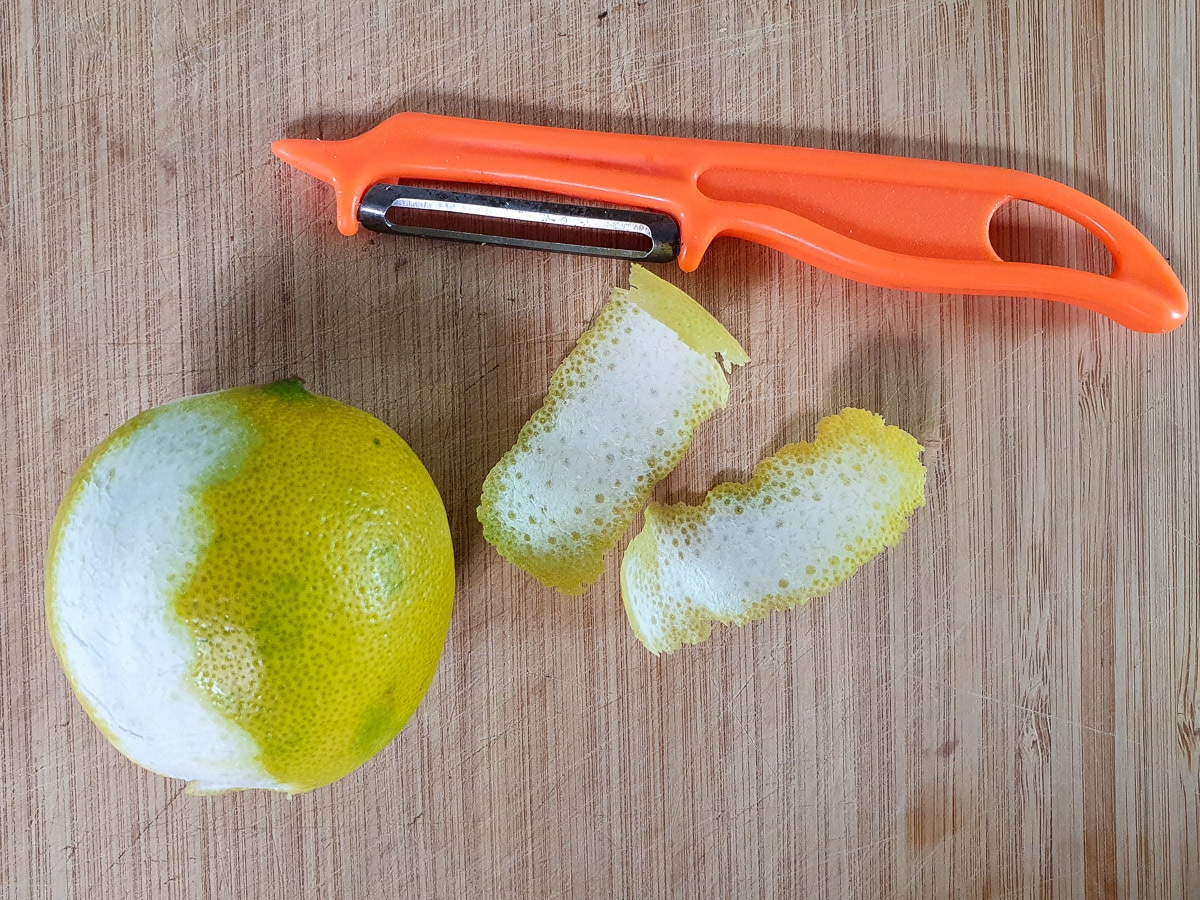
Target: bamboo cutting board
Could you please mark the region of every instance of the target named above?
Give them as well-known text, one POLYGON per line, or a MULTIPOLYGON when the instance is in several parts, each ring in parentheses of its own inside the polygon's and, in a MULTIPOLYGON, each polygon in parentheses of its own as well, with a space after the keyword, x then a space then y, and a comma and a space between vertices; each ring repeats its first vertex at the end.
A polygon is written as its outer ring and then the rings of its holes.
MULTIPOLYGON (((0 646, 0 897, 1200 897, 1200 356, 1194 323, 1165 338, 1133 334, 1083 311, 1033 301, 899 294, 844 282, 757 247, 718 241, 697 274, 663 271, 720 317, 754 359, 732 377, 732 398, 655 497, 695 500, 846 404, 869 407, 912 432, 928 447, 929 498, 904 542, 826 598, 668 657, 652 658, 633 639, 620 604, 615 553, 602 580, 583 598, 560 598, 509 566, 484 543, 473 513, 483 478, 540 400, 552 371, 625 271, 620 263, 335 233, 330 192, 270 157, 274 137, 347 137, 402 109, 590 128, 807 145, 1007 165, 1066 181, 1124 213, 1167 255, 1194 298, 1200 285, 1197 155, 1200 29, 1193 0, 669 4, 646 0, 578 6, 547 2, 213 4, 92 0, 13 0, 0 6, 0 261, 0 421, 3 427, 0 646), (338 784, 295 799, 254 793, 199 799, 129 763, 107 744, 73 699, 48 642, 41 606, 43 556, 52 515, 71 474, 94 444, 137 411, 182 395, 290 375, 384 419, 422 455, 447 501, 458 555, 458 601, 443 663, 429 696, 406 730, 370 764, 338 784)), ((1066 226, 1018 215, 1004 240, 1015 254, 1098 264, 1066 226)))

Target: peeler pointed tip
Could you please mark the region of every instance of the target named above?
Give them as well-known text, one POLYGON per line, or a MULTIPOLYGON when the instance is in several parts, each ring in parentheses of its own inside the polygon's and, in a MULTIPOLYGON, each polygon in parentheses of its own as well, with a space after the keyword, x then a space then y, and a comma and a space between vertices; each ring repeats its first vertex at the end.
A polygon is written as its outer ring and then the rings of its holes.
POLYGON ((272 142, 271 147, 273 153, 281 160, 299 170, 331 185, 337 184, 337 173, 335 163, 338 157, 337 145, 342 142, 300 139, 282 139, 272 142))
POLYGON ((279 158, 286 161, 288 157, 288 145, 292 142, 288 140, 274 140, 270 145, 272 153, 279 158))
POLYGON ((286 162, 290 162, 294 154, 297 145, 304 143, 303 141, 295 139, 281 139, 271 142, 271 149, 274 155, 286 162))

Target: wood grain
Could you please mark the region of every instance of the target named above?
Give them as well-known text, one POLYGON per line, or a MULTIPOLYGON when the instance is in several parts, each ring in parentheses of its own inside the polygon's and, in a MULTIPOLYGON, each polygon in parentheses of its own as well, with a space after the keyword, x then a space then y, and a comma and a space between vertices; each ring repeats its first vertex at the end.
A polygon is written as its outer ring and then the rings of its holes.
MULTIPOLYGON (((403 108, 568 126, 811 145, 1008 165, 1059 179, 1091 193, 1132 219, 1169 257, 1193 297, 1200 286, 1197 155, 1200 35, 1194 0, 799 3, 379 3, 14 0, 0 5, 0 278, 0 421, 3 429, 0 645, 0 897, 1197 897, 1200 893, 1200 358, 1194 323, 1167 338, 1135 335, 1083 311, 1032 301, 899 294, 848 283, 756 247, 719 241, 696 275, 668 274, 720 316, 755 360, 733 378, 731 407, 709 424, 657 498, 694 499, 846 404, 869 406, 928 445, 930 499, 904 542, 829 597, 666 658, 648 656, 623 621, 614 554, 604 579, 583 599, 558 598, 503 562, 483 542, 473 512, 482 479, 539 401, 551 372, 624 272, 616 263, 335 233, 330 192, 273 161, 268 143, 279 136, 345 137, 403 108), (425 459, 449 505, 459 561, 459 598, 445 657, 430 695, 406 731, 371 763, 339 784, 296 799, 254 793, 199 800, 119 757, 76 705, 48 642, 41 607, 43 557, 51 518, 71 474, 91 447, 135 412, 181 395, 292 375, 393 425, 425 459)), ((1057 223, 1023 248, 1096 264, 1057 223)))

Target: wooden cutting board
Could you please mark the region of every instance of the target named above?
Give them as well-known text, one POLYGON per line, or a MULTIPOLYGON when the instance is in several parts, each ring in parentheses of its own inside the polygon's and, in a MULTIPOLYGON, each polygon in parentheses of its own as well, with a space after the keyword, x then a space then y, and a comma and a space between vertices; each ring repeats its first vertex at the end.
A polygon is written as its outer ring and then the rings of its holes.
MULTIPOLYGON (((697 274, 665 273, 711 309, 748 348, 754 363, 732 377, 732 399, 655 497, 694 500, 846 404, 869 407, 911 431, 928 446, 929 498, 904 542, 826 598, 662 659, 644 652, 624 622, 614 552, 606 575, 584 598, 559 598, 504 562, 483 541, 473 514, 483 477, 542 398, 550 374, 626 270, 618 263, 399 239, 338 236, 328 189, 281 166, 268 151, 274 137, 348 137, 403 109, 589 128, 807 145, 1009 165, 1065 181, 1123 212, 1164 252, 1194 297, 1200 284, 1199 27, 1195 2, 1111 2, 619 3, 274 4, 17 0, 0 6, 0 261, 0 421, 3 427, 0 646, 0 897, 601 897, 1200 897, 1200 355, 1194 323, 1165 338, 1130 333, 1090 313, 1035 301, 901 294, 844 282, 758 247, 718 241, 697 274), (69 477, 92 446, 137 411, 179 396, 288 375, 383 418, 423 456, 447 500, 457 549, 459 595, 445 657, 430 694, 406 731, 369 764, 338 784, 295 799, 252 793, 199 800, 128 762, 107 744, 73 698, 48 642, 40 604, 49 523, 69 477)), ((1016 217, 1016 253, 1096 264, 1063 225, 1016 217)))

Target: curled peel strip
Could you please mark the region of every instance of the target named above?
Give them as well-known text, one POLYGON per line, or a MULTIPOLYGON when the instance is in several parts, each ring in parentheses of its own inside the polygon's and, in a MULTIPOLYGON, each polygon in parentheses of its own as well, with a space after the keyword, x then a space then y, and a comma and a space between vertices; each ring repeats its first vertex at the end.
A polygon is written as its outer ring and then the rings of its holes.
POLYGON ((622 563, 622 594, 630 623, 638 639, 655 654, 707 640, 713 622, 740 625, 826 593, 887 547, 897 544, 913 511, 924 505, 925 469, 919 460, 921 447, 910 435, 874 414, 850 408, 821 421, 815 442, 788 445, 759 464, 750 482, 721 484, 698 506, 652 504, 646 512, 644 529, 631 541, 622 563))
POLYGON ((604 554, 616 544, 659 480, 679 463, 697 427, 727 402, 729 389, 722 367, 746 363, 747 355, 727 331, 690 297, 637 265, 632 268, 629 290, 616 289, 596 321, 556 371, 544 403, 522 429, 513 448, 496 465, 485 480, 478 514, 487 540, 511 562, 564 593, 579 593, 601 573, 604 554))

